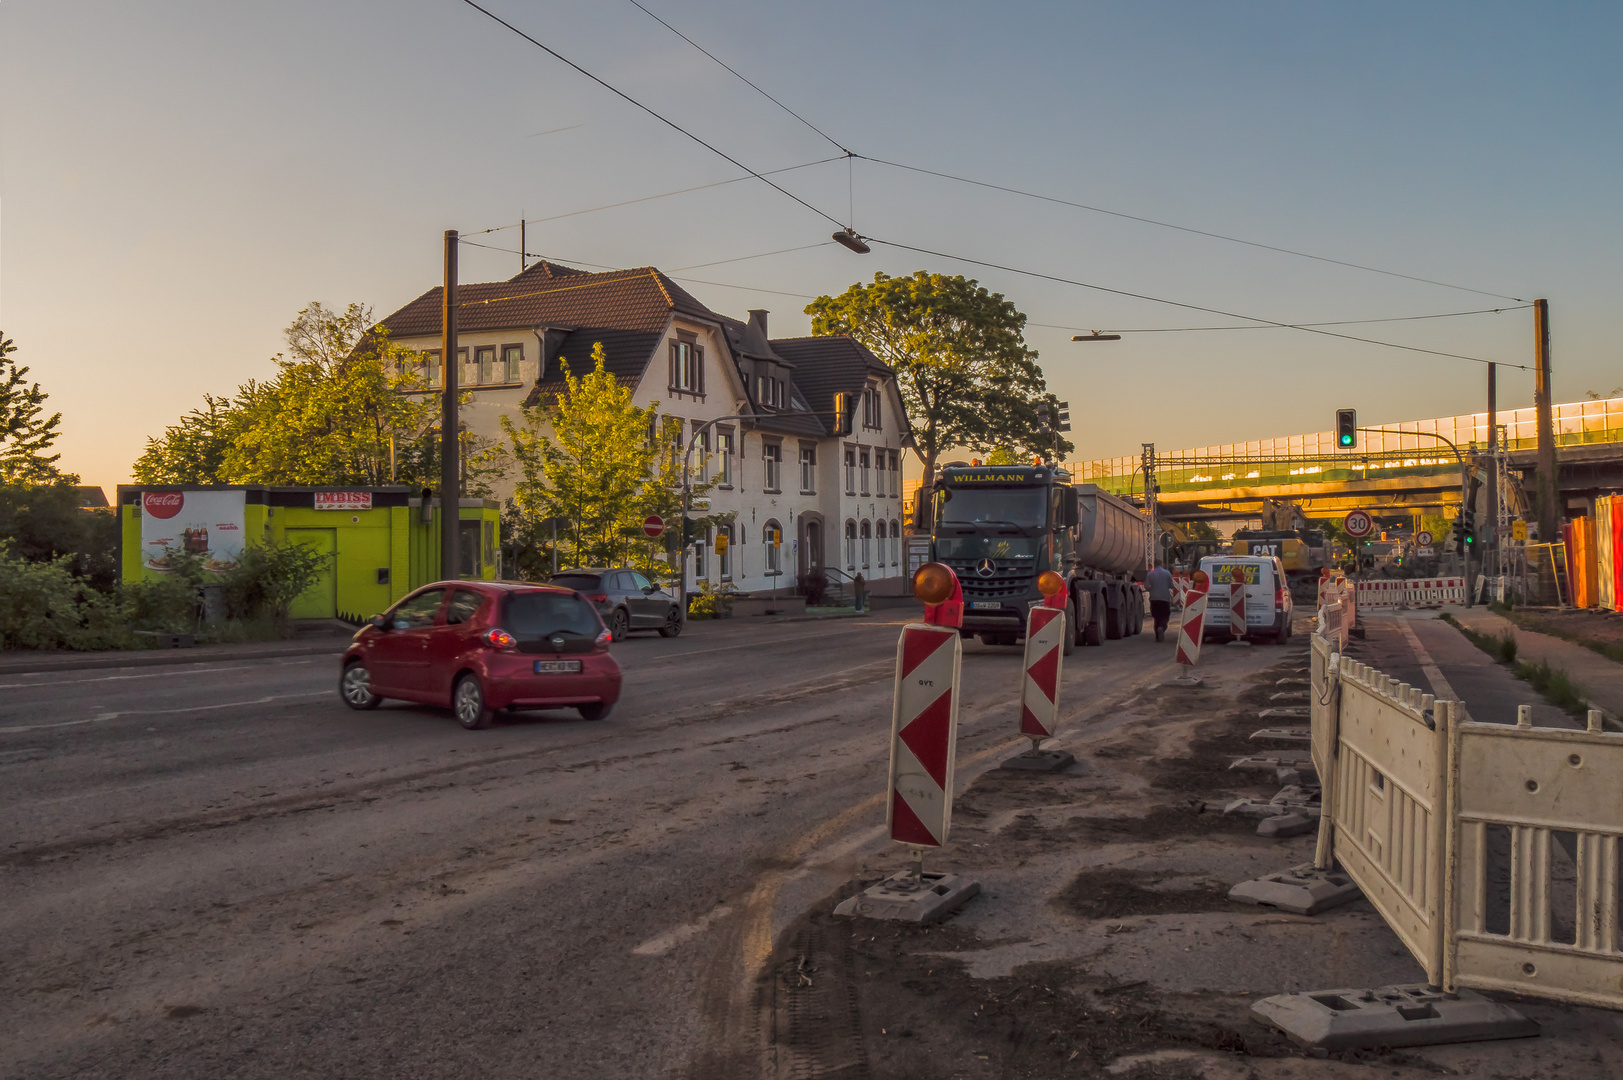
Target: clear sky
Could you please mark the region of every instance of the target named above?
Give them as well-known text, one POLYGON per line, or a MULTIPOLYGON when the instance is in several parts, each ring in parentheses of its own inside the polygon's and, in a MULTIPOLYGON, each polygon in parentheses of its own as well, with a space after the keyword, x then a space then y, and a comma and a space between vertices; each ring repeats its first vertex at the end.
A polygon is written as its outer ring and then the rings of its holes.
MULTIPOLYGON (((268 372, 283 328, 307 301, 370 303, 380 316, 438 282, 441 234, 558 215, 740 176, 735 168, 455 0, 284 0, 273 4, 12 0, 0 5, 0 322, 64 416, 64 464, 99 485, 122 482, 145 440, 202 398, 268 372)), ((1623 7, 1613 4, 783 2, 779 0, 643 0, 658 13, 854 151, 1153 218, 1516 297, 1551 299, 1556 400, 1622 385, 1623 7)), ((721 312, 770 308, 774 335, 808 333, 805 299, 884 272, 960 271, 1005 294, 1025 312, 1051 388, 1071 403, 1079 456, 1101 456, 1326 429, 1335 407, 1355 406, 1366 424, 1482 409, 1482 366, 1281 330, 1132 335, 1116 344, 1071 344, 1072 330, 1212 325, 1230 320, 880 246, 864 258, 827 243, 829 223, 755 180, 531 225, 528 248, 562 262, 665 268, 721 312), (695 269, 678 269, 817 243, 810 249, 695 269)), ((1509 305, 1513 301, 1376 275, 965 186, 865 162, 836 161, 776 177, 797 194, 874 237, 1190 303, 1290 322, 1416 315, 1509 305)), ((801 165, 839 152, 624 0, 488 0, 500 15, 759 171, 801 165)), ((1530 363, 1533 325, 1527 312, 1347 329, 1374 337, 1512 363, 1530 363)), ((517 255, 465 248, 463 280, 494 280, 518 271, 517 255)), ((1502 407, 1531 403, 1530 373, 1501 372, 1502 407)), ((470 239, 516 248, 513 230, 470 239)))

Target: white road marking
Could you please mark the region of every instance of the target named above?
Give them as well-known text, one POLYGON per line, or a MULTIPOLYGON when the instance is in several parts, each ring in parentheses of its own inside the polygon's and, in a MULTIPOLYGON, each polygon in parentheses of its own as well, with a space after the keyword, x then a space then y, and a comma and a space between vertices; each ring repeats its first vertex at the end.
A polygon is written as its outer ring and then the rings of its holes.
POLYGON ((684 941, 696 936, 708 928, 711 923, 732 913, 732 909, 723 903, 692 922, 675 927, 634 947, 631 951, 634 955, 645 956, 662 956, 684 941))
MULTIPOLYGON (((81 685, 94 683, 190 675, 209 674, 242 670, 252 665, 238 665, 233 667, 187 668, 139 674, 107 676, 46 682, 36 681, 9 683, 0 683, 0 689, 53 687, 81 685)), ((271 666, 278 667, 314 663, 314 660, 301 660, 271 666)))
POLYGON ((55 729, 89 724, 125 716, 156 716, 209 711, 268 703, 274 701, 329 695, 331 691, 326 689, 295 694, 269 695, 255 699, 184 708, 149 710, 127 710, 102 713, 91 717, 55 723, 0 727, 0 734, 6 734, 55 729))
POLYGON ((1470 717, 1462 700, 1453 689, 1412 630, 1406 619, 1399 619, 1398 622, 1423 672, 1433 689, 1434 696, 1439 699, 1458 701, 1467 721, 1470 717))

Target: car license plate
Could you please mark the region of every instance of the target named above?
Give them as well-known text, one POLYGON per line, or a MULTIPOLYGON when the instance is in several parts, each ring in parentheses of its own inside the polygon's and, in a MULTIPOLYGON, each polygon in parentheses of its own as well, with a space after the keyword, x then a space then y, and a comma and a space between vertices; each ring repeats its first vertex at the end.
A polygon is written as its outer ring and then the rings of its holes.
POLYGON ((538 660, 534 662, 535 674, 546 674, 579 673, 582 669, 582 662, 578 660, 556 660, 546 661, 538 660))
POLYGON ((971 610, 1000 610, 1003 606, 1001 602, 972 602, 969 606, 971 610))

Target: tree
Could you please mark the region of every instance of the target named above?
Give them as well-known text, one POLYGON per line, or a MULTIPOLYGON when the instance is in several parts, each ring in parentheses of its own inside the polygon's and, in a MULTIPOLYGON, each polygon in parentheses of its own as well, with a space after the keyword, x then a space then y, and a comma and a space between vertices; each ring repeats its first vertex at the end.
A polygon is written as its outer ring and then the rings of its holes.
MULTIPOLYGON (((942 452, 958 446, 984 452, 1004 447, 1027 456, 1054 451, 1053 437, 1039 428, 1035 403, 1045 398, 1045 382, 1034 351, 1024 345, 1025 316, 1000 294, 991 293, 972 279, 920 272, 902 279, 877 272, 871 285, 855 284, 838 297, 820 296, 807 307, 814 335, 850 334, 895 371, 903 402, 913 423, 915 446, 928 481, 942 452)), ((1068 441, 1059 440, 1061 455, 1073 448, 1068 441)))
MULTIPOLYGON (((132 471, 142 483, 202 483, 375 486, 395 482, 437 484, 437 450, 433 425, 438 415, 438 395, 411 393, 422 388, 421 354, 390 342, 386 328, 373 325, 369 308, 353 303, 340 313, 317 302, 300 311, 287 330, 288 353, 275 356, 277 374, 268 382, 249 380, 231 398, 205 395, 205 407, 193 410, 149 443, 132 471)), ((486 464, 491 445, 470 448, 486 464)))
POLYGON ((28 367, 19 367, 11 355, 16 351, 15 344, 0 331, 0 484, 49 484, 63 479, 75 484, 78 478, 65 476, 56 466, 61 454, 47 453, 59 436, 60 412, 46 417, 42 416, 47 395, 37 382, 27 383, 28 367))
MULTIPOLYGON (((524 529, 553 516, 571 523, 559 536, 560 565, 593 566, 632 564, 658 580, 671 574, 672 568, 654 558, 654 550, 642 530, 643 519, 654 513, 673 521, 680 517, 681 459, 681 421, 659 416, 657 403, 646 408, 633 405, 630 387, 622 385, 606 369, 602 345, 593 345, 591 372, 577 377, 564 362, 565 388, 549 401, 523 408, 520 423, 504 416, 501 422, 520 474, 513 501, 524 529)), ((710 485, 697 483, 693 489, 700 494, 710 485)))

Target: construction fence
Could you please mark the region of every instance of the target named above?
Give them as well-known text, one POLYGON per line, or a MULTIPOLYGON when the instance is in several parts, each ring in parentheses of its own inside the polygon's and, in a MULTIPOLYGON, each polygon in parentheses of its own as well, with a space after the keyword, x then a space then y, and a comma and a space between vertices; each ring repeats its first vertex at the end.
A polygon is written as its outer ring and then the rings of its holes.
POLYGON ((1327 871, 1340 864, 1425 969, 1427 982, 1451 993, 1462 987, 1510 992, 1623 1010, 1623 926, 1619 926, 1623 868, 1619 858, 1623 803, 1617 796, 1617 777, 1623 774, 1623 735, 1602 732, 1599 713, 1591 713, 1587 730, 1533 728, 1526 708, 1516 726, 1467 722, 1461 708, 1341 655, 1329 620, 1324 619, 1312 637, 1311 753, 1324 788, 1316 866, 1327 871))

